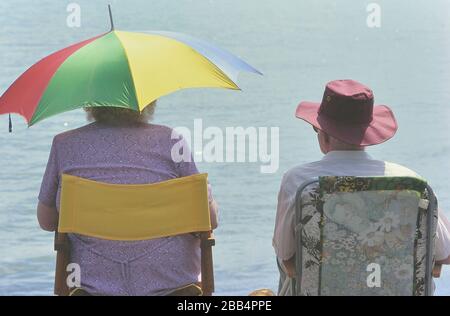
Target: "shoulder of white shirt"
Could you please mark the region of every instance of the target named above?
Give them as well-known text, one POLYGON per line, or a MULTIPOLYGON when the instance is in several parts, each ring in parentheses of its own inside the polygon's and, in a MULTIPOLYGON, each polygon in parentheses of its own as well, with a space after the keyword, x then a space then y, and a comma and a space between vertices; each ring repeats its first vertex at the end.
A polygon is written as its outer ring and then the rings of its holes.
MULTIPOLYGON (((321 167, 323 163, 323 160, 316 161, 298 165, 291 168, 284 173, 283 177, 282 184, 288 185, 292 181, 296 183, 307 180, 310 174, 317 174, 317 169, 321 167)), ((371 160, 383 162, 385 166, 385 176, 413 177, 425 180, 424 178, 414 171, 404 166, 397 163, 386 161, 377 160, 372 158, 371 156, 367 155, 371 160)))

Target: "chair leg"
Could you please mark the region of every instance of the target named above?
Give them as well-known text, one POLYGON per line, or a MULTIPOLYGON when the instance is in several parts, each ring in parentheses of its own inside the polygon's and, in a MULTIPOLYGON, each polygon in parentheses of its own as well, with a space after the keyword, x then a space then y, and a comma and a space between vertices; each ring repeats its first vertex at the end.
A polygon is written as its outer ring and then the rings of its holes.
POLYGON ((67 296, 70 294, 70 290, 67 284, 67 278, 68 274, 66 270, 67 267, 70 262, 70 246, 66 234, 62 233, 55 232, 54 247, 57 252, 56 261, 55 275, 54 294, 61 296, 67 296))
POLYGON ((212 248, 215 244, 215 241, 213 237, 212 233, 209 232, 205 233, 201 233, 201 262, 202 286, 203 296, 211 296, 214 291, 214 280, 213 261, 212 248))

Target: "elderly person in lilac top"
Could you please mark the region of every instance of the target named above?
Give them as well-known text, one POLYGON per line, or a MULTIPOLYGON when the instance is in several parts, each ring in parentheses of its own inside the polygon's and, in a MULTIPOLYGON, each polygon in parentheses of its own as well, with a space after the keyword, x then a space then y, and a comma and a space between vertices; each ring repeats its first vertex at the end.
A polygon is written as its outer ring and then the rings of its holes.
MULTIPOLYGON (((153 114, 156 102, 153 102, 141 113, 126 109, 107 107, 94 107, 86 109, 89 118, 95 121, 83 127, 60 134, 54 138, 47 167, 42 182, 37 213, 40 226, 47 231, 55 231, 57 227, 60 194, 61 174, 65 173, 97 181, 118 184, 139 184, 154 183, 199 173, 192 159, 188 162, 175 163, 171 157, 171 150, 173 145, 180 142, 181 136, 177 139, 172 139, 172 128, 148 123, 153 114)), ((81 270, 81 284, 83 289, 92 295, 165 295, 179 288, 199 281, 200 273, 200 247, 198 238, 190 234, 152 240, 129 242, 110 241, 70 234, 72 262, 80 264, 81 270)), ((217 207, 210 193, 211 218, 213 227, 217 227, 217 207)))
MULTIPOLYGON (((273 244, 281 270, 280 285, 285 283, 295 276, 295 240, 294 236, 295 196, 298 188, 309 179, 321 176, 402 176, 419 177, 415 172, 401 165, 375 159, 365 152, 365 147, 382 143, 393 137, 397 130, 397 123, 391 110, 387 106, 379 105, 374 107, 374 97, 372 91, 362 84, 352 80, 339 80, 328 83, 322 103, 310 102, 303 102, 297 107, 296 116, 312 125, 317 134, 318 143, 322 152, 325 156, 321 160, 293 167, 284 174, 279 193, 273 244)), ((450 264, 450 223, 441 211, 439 214, 435 252, 435 257, 438 264, 450 264)), ((279 295, 290 295, 289 291, 279 295)))

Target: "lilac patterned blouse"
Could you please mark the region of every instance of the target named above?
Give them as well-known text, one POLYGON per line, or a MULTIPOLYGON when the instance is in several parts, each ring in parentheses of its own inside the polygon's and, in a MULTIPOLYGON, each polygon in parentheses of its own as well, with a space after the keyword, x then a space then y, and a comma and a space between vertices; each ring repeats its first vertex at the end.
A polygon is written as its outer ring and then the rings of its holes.
MULTIPOLYGON (((160 125, 146 124, 134 127, 114 127, 93 123, 83 127, 60 134, 54 138, 48 163, 43 179, 38 200, 45 205, 59 209, 61 182, 61 174, 65 173, 101 182, 120 184, 141 184, 158 182, 199 173, 194 162, 175 163, 171 158, 171 147, 180 139, 172 139, 172 129, 160 125)), ((200 260, 199 241, 191 235, 186 235, 143 241, 125 242, 104 240, 71 234, 70 238, 72 251, 71 261, 81 266, 81 286, 93 295, 163 295, 172 290, 191 283, 198 282, 200 274, 200 260)))

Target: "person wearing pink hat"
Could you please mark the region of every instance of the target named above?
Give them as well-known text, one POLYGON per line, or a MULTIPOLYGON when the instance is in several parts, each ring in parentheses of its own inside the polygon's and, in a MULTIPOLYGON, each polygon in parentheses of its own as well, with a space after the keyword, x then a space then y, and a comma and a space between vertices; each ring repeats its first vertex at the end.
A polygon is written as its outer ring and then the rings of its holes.
MULTIPOLYGON (((374 96, 372 90, 360 83, 353 80, 338 80, 328 83, 321 103, 311 102, 303 102, 297 107, 296 117, 309 123, 317 133, 318 141, 321 150, 325 156, 319 161, 297 166, 287 171, 283 177, 278 197, 278 202, 273 244, 281 269, 281 279, 287 276, 291 278, 295 276, 295 264, 294 259, 296 247, 294 233, 295 209, 295 196, 299 187, 312 178, 323 176, 379 176, 420 177, 417 173, 401 165, 375 159, 365 152, 365 147, 382 143, 388 140, 394 136, 398 127, 393 113, 389 107, 384 105, 374 105, 374 96)), ((435 257, 438 264, 450 264, 450 223, 440 211, 439 216, 435 249, 435 257)))

